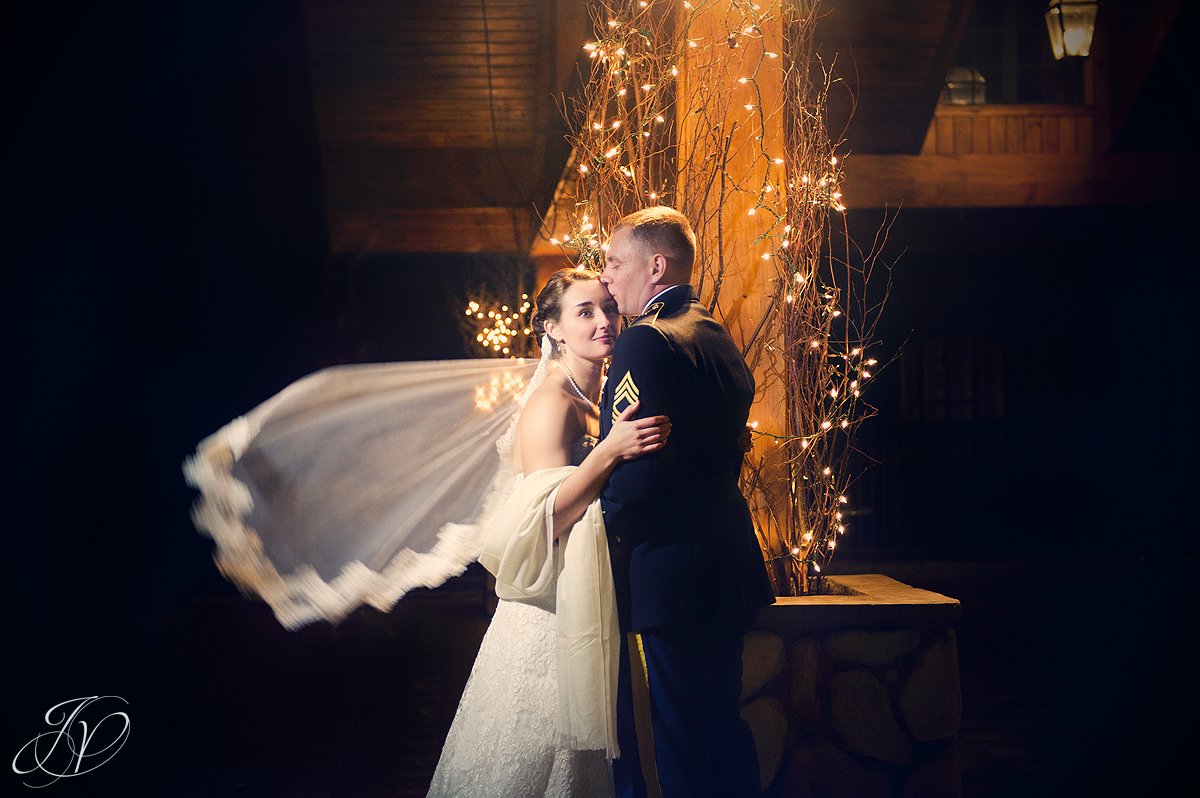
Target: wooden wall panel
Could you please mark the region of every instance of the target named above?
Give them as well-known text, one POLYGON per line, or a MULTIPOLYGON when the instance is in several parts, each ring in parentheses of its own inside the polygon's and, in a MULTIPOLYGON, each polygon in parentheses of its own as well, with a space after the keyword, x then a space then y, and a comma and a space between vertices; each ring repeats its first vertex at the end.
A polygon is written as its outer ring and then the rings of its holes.
POLYGON ((319 134, 323 142, 367 142, 394 147, 485 147, 497 142, 504 147, 531 146, 549 106, 544 43, 553 32, 547 5, 541 0, 443 0, 427 3, 358 0, 350 4, 307 0, 305 12, 319 134))

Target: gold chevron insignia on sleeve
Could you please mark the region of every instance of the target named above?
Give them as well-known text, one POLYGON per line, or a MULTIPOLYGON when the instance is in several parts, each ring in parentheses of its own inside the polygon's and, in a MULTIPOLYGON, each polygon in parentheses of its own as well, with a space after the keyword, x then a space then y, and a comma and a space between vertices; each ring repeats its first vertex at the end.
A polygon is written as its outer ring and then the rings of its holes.
POLYGON ((632 373, 627 371, 618 384, 613 394, 612 419, 614 423, 622 412, 630 405, 639 400, 640 392, 632 377, 632 373))

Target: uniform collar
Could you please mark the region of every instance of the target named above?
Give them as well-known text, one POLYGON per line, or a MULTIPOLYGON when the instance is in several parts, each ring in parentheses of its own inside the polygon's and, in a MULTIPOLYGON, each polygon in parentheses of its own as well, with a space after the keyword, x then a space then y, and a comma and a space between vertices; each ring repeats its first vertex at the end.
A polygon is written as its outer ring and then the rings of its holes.
POLYGON ((674 310, 688 300, 697 298, 694 290, 690 284, 678 284, 662 290, 652 297, 646 304, 641 315, 647 315, 656 303, 661 303, 667 311, 674 310))

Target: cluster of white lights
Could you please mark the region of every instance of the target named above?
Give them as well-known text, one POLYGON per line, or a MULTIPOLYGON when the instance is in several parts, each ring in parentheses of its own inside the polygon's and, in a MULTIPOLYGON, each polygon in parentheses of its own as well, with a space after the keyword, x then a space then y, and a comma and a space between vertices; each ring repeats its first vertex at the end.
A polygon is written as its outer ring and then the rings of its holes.
POLYGON ((504 304, 485 310, 479 302, 474 300, 469 301, 465 311, 466 316, 473 317, 483 325, 476 336, 477 343, 483 348, 495 354, 509 355, 518 336, 531 334, 531 329, 523 322, 531 306, 527 293, 522 295, 522 304, 516 309, 504 304))

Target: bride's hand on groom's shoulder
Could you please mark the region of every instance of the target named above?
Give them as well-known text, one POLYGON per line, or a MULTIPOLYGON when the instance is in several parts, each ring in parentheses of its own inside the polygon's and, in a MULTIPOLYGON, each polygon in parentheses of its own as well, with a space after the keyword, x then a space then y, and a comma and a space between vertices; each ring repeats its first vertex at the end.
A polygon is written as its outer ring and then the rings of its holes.
POLYGON ((639 419, 634 417, 640 407, 640 402, 634 402, 622 411, 615 421, 609 433, 604 439, 604 443, 608 443, 619 460, 631 460, 643 455, 659 450, 664 446, 670 434, 671 424, 667 416, 660 415, 639 419))

